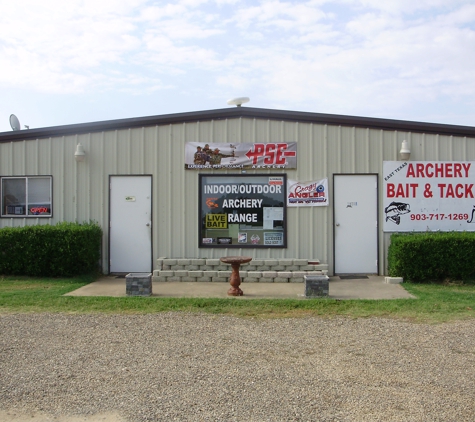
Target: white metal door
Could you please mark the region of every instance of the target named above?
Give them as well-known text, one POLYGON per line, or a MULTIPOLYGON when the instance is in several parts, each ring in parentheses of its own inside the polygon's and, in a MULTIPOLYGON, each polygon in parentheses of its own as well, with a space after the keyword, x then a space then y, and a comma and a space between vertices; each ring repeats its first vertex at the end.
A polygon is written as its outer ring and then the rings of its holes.
POLYGON ((146 272, 152 272, 152 232, 151 185, 152 181, 151 176, 111 176, 110 183, 110 272, 115 273, 146 272))
POLYGON ((334 175, 334 244, 335 252, 334 256, 335 274, 378 274, 378 260, 377 193, 377 175, 334 175))

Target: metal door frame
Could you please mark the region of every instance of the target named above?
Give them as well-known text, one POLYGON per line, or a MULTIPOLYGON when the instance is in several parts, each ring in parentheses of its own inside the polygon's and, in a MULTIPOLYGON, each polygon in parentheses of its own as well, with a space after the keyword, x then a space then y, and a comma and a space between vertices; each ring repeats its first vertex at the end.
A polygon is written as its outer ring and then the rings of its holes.
MULTIPOLYGON (((111 274, 111 229, 110 231, 111 223, 111 190, 112 178, 119 177, 150 177, 150 189, 151 201, 150 205, 151 217, 151 223, 152 227, 150 235, 150 246, 151 260, 150 267, 153 272, 153 231, 154 227, 153 218, 153 174, 115 174, 113 175, 109 174, 108 187, 109 185, 108 194, 109 197, 108 202, 108 252, 108 273, 111 274)), ((113 273, 116 274, 123 274, 121 273, 113 273)))
POLYGON ((339 275, 335 272, 336 268, 336 245, 335 238, 336 240, 335 211, 335 197, 336 199, 335 190, 335 178, 339 176, 375 176, 376 180, 376 220, 377 224, 376 233, 376 257, 377 264, 376 266, 377 270, 377 274, 369 273, 367 275, 380 275, 380 263, 381 263, 379 250, 380 242, 380 224, 379 201, 379 173, 334 173, 332 182, 333 198, 333 214, 332 218, 333 232, 333 275, 339 275))

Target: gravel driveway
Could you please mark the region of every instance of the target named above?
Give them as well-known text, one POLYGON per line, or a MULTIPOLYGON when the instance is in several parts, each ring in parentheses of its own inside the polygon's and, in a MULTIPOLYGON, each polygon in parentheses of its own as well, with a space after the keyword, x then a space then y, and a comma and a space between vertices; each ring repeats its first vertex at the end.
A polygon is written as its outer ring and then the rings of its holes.
POLYGON ((415 324, 386 319, 302 318, 259 320, 185 313, 160 313, 151 315, 130 315, 0 314, 0 421, 337 421, 475 421, 475 320, 439 325, 415 324))

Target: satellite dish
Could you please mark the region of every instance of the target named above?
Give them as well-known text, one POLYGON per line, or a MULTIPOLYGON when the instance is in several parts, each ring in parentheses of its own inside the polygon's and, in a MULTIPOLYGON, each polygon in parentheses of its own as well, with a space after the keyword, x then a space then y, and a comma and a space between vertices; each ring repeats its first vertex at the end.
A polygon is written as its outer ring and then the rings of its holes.
POLYGON ((12 114, 10 116, 10 124, 13 131, 17 131, 21 130, 21 126, 19 120, 16 115, 12 114))
POLYGON ((246 103, 250 101, 250 98, 246 97, 237 97, 239 98, 234 98, 227 101, 227 104, 230 105, 235 105, 238 107, 239 107, 244 103, 246 103))

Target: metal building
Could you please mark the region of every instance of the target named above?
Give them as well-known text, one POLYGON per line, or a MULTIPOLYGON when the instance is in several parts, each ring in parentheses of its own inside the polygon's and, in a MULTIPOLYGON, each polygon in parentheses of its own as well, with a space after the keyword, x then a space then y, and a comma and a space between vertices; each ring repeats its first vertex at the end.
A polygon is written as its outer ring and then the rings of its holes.
MULTIPOLYGON (((384 163, 407 165, 412 162, 475 162, 475 127, 470 127, 243 107, 224 109, 6 132, 0 134, 1 227, 56 223, 62 221, 96 221, 103 227, 102 268, 104 273, 150 271, 154 269, 158 258, 218 258, 225 255, 249 255, 256 259, 297 259, 318 260, 328 268, 330 274, 385 274, 387 270, 387 251, 391 232, 382 228, 390 216, 386 201, 384 163), (264 204, 257 193, 226 196, 225 186, 258 185, 265 179, 267 185, 280 185, 288 196, 289 181, 312 182, 325 191, 325 203, 308 206, 311 201, 301 200, 292 206, 269 196, 264 204), (186 167, 186 155, 190 148, 228 145, 238 151, 243 144, 249 147, 247 156, 256 158, 260 147, 264 161, 255 161, 253 166, 214 166, 209 164, 186 167), (287 156, 295 158, 295 165, 279 165, 287 160, 284 150, 290 144, 296 149, 287 156), (229 208, 213 212, 218 197, 229 208), (408 149, 410 159, 401 160, 400 150, 408 149), (247 211, 240 221, 240 206, 247 211)), ((471 184, 465 183, 465 196, 471 201, 471 184)), ((390 202, 401 211, 401 201, 390 202)), ((219 158, 232 156, 224 150, 219 158)), ((400 224, 397 215, 389 222, 400 224)), ((412 187, 408 184, 406 192, 410 197, 412 187)), ((473 180, 467 169, 467 181, 473 180)), ((406 196, 403 191, 395 197, 406 196)))

